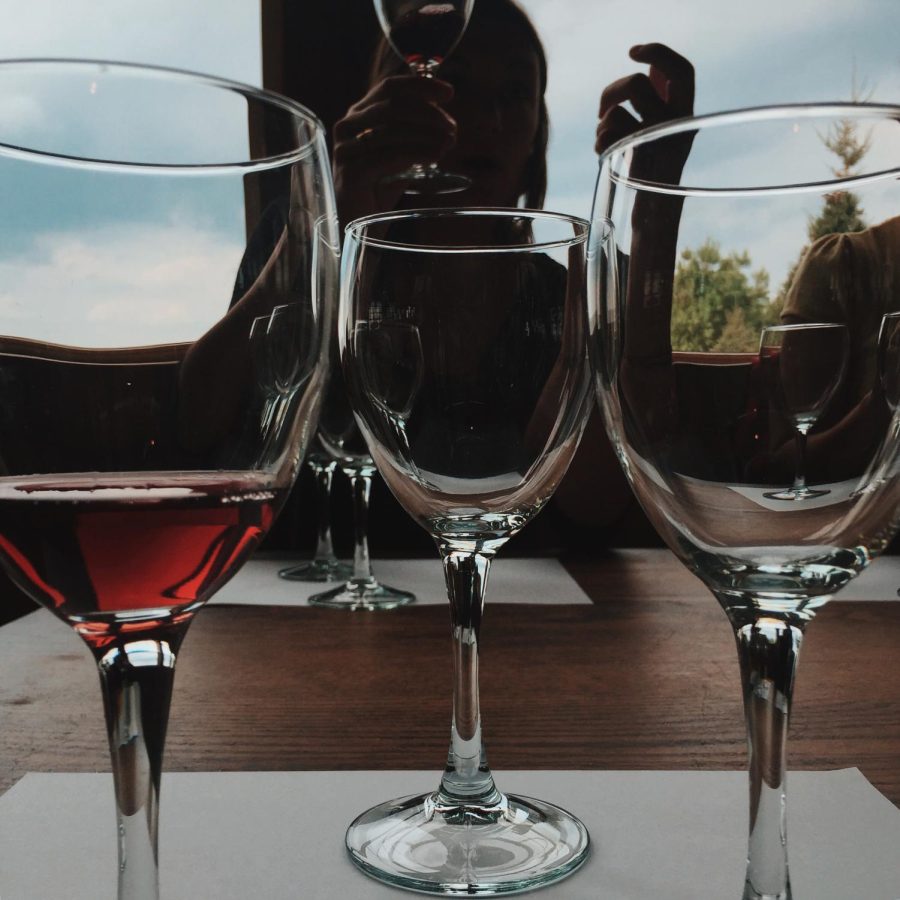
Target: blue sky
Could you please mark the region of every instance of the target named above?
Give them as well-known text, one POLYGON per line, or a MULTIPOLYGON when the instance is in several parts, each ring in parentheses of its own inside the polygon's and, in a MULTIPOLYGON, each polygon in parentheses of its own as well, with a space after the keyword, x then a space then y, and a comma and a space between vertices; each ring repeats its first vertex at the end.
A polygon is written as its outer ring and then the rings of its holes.
MULTIPOLYGON (((750 0, 684 0, 520 0, 532 16, 546 46, 549 64, 548 100, 551 119, 547 208, 588 216, 598 167, 593 145, 600 92, 609 81, 640 68, 626 54, 632 43, 664 41, 692 60, 697 71, 696 111, 703 113, 758 104, 850 99, 853 80, 874 100, 900 103, 900 1, 892 0, 750 0)), ((0 0, 0 57, 53 56, 101 58, 181 67, 255 84, 262 83, 258 0, 0 0)), ((106 229, 90 235, 57 217, 55 252, 83 257, 86 266, 109 271, 128 258, 128 283, 157 284, 127 308, 152 310, 147 326, 178 329, 178 309, 165 318, 165 280, 157 265, 151 277, 136 271, 141 264, 153 265, 152 241, 158 240, 169 261, 168 274, 179 285, 187 280, 215 296, 227 291, 238 249, 223 254, 213 238, 185 230, 181 239, 169 222, 137 233, 146 252, 136 254, 121 244, 122 235, 106 229), (227 273, 221 285, 210 286, 210 274, 217 266, 227 273), (58 238, 68 227, 72 241, 58 238)), ((35 295, 48 292, 50 268, 38 266, 26 274, 35 295)), ((98 315, 114 329, 116 285, 110 282, 111 297, 97 299, 98 315)), ((65 322, 59 321, 49 340, 65 338, 65 322)), ((51 245, 47 240, 31 249, 46 253, 51 245)), ((7 112, 0 97, 0 125, 7 112)), ((0 293, 0 315, 4 315, 4 298, 0 293)))

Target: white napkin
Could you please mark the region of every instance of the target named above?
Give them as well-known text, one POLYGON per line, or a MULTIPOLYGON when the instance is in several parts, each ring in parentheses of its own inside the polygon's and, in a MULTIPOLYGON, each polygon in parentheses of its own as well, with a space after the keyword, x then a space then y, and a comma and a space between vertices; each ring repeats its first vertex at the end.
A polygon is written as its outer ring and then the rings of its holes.
MULTIPOLYGON (((386 900, 410 895, 366 878, 351 865, 342 846, 345 828, 359 812, 385 799, 435 788, 437 772, 251 772, 247 773, 165 773, 163 780, 160 847, 162 900, 335 900, 386 900)), ((585 866, 568 879, 535 895, 552 900, 738 900, 742 892, 746 853, 747 795, 745 774, 736 772, 499 772, 500 788, 550 800, 580 816, 591 833, 594 852, 585 866)), ((0 896, 5 900, 115 900, 116 862, 112 780, 108 774, 29 774, 0 798, 0 896)), ((796 772, 790 776, 789 839, 794 900, 891 900, 900 897, 900 812, 855 769, 823 773, 796 772)))
MULTIPOLYGON (((498 557, 492 564, 486 594, 486 603, 590 604, 591 600, 556 559, 523 559, 498 557)), ((305 605, 310 595, 337 587, 336 583, 308 583, 284 580, 278 577, 278 570, 296 563, 296 559, 255 558, 249 561, 230 582, 212 597, 211 603, 288 606, 305 605)), ((373 560, 373 572, 384 584, 415 593, 417 605, 448 604, 441 562, 436 557, 432 559, 398 560, 373 560)))

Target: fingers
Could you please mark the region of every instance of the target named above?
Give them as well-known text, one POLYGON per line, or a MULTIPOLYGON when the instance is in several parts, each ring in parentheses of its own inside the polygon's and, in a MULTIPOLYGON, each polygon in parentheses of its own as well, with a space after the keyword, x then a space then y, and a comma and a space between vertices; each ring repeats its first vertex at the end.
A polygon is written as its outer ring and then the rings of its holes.
POLYGON ((675 116, 692 115, 695 85, 695 73, 693 65, 685 58, 666 45, 659 43, 650 43, 633 46, 629 52, 631 59, 650 65, 650 79, 660 96, 669 106, 675 116))
POLYGON ((620 79, 607 86, 601 95, 600 112, 601 120, 611 109, 629 101, 637 113, 645 120, 656 121, 665 117, 666 107, 664 100, 657 92, 648 76, 640 73, 636 73, 620 79))
POLYGON ((595 152, 599 155, 619 140, 638 130, 640 126, 640 122, 623 108, 618 105, 608 112, 599 122, 596 133, 595 152))
POLYGON ((438 105, 453 97, 453 86, 435 79, 424 79, 413 76, 396 76, 382 80, 334 126, 334 163, 339 166, 364 164, 373 178, 385 167, 398 171, 412 162, 436 159, 448 150, 456 141, 456 121, 438 105))
POLYGON ((694 95, 694 68, 687 59, 662 43, 634 45, 629 52, 630 57, 637 62, 649 65, 648 73, 634 73, 611 83, 601 94, 595 149, 601 152, 616 142, 641 128, 692 114, 694 95), (625 102, 630 104, 636 116, 623 109, 625 102))

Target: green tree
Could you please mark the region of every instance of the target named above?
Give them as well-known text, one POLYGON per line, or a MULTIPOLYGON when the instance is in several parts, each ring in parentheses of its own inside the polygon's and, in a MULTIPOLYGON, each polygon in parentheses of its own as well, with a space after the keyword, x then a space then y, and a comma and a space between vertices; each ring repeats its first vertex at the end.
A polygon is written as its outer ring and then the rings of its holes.
POLYGON ((684 249, 676 268, 673 296, 672 329, 673 350, 685 350, 730 352, 755 351, 758 347, 760 329, 771 321, 773 313, 769 300, 769 275, 763 268, 751 272, 751 261, 746 251, 723 254, 716 241, 708 240, 696 249, 684 249))
MULTIPOLYGON (((829 234, 855 232, 867 228, 858 196, 850 191, 836 191, 826 195, 822 210, 816 218, 811 218, 808 227, 808 235, 811 242, 829 234)), ((834 176, 841 179, 851 177, 857 173, 857 167, 870 148, 872 136, 860 137, 855 122, 848 120, 842 120, 834 125, 822 139, 825 146, 839 158, 841 164, 831 168, 834 176)))

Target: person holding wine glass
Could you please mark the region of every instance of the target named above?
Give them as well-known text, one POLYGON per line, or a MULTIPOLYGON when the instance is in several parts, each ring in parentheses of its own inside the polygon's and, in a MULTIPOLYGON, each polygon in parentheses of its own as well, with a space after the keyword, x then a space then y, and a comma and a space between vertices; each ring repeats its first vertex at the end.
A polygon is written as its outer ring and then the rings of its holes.
MULTIPOLYGON (((342 224, 368 214, 412 207, 459 206, 543 208, 547 182, 546 153, 550 124, 546 101, 547 63, 541 38, 527 14, 512 0, 476 0, 466 32, 432 79, 410 76, 386 39, 375 48, 368 91, 334 125, 332 160, 339 214, 342 224), (410 195, 387 177, 424 158, 438 158, 443 168, 466 175, 471 184, 453 194, 410 195)), ((552 500, 529 531, 516 538, 516 547, 547 554, 606 543, 624 519, 637 538, 654 540, 641 517, 596 413, 592 414, 577 454, 552 500), (585 490, 585 485, 602 485, 602 490, 585 490)), ((379 531, 396 535, 396 543, 413 546, 419 537, 389 500, 378 507, 378 516, 390 516, 390 527, 379 531)))
POLYGON ((334 125, 333 168, 340 216, 343 223, 370 213, 412 206, 525 206, 536 210, 542 206, 547 182, 545 156, 550 123, 545 100, 547 65, 542 43, 528 16, 511 0, 477 0, 462 39, 433 78, 423 79, 405 72, 404 65, 386 39, 375 50, 367 93, 334 125), (444 168, 464 175, 470 184, 453 195, 406 195, 403 185, 389 179, 414 159, 436 157, 444 168))

